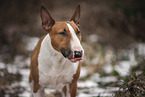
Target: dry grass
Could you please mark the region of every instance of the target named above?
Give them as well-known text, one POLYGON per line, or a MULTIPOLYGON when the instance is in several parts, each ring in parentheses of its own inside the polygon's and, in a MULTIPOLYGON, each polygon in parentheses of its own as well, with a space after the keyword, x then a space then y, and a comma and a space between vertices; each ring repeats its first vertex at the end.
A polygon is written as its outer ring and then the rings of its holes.
POLYGON ((144 73, 137 75, 135 74, 131 75, 127 78, 125 82, 123 82, 123 83, 120 87, 119 91, 117 91, 115 97, 144 97, 145 95, 145 73, 144 73))

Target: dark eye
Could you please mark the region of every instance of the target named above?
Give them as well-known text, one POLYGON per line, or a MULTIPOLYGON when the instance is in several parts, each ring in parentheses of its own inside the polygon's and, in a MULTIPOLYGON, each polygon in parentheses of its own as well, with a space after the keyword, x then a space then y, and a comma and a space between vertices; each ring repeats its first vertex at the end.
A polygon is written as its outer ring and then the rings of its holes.
POLYGON ((59 32, 61 33, 57 33, 63 36, 66 36, 66 33, 64 32, 59 32))
POLYGON ((77 35, 81 34, 80 33, 79 29, 78 31, 77 29, 77 35))
POLYGON ((66 36, 66 29, 63 30, 65 31, 58 33, 59 34, 63 36, 66 36))

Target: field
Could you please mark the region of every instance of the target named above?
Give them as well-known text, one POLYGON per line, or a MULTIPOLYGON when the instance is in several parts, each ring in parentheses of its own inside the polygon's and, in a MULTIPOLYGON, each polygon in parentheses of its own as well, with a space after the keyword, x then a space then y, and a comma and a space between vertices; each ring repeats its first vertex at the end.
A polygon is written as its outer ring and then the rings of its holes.
MULTIPOLYGON (((82 42, 83 47, 85 51, 85 56, 82 62, 82 66, 80 78, 78 84, 78 97, 116 97, 144 97, 145 95, 145 42, 145 26, 145 14, 144 12, 145 8, 144 6, 145 0, 141 0, 139 3, 137 0, 130 0, 126 1, 118 0, 109 0, 111 1, 103 0, 82 0, 72 1, 62 0, 61 2, 56 0, 51 1, 45 0, 31 0, 27 1, 23 0, 18 0, 10 1, 6 0, 4 1, 0 1, 0 13, 1 11, 0 20, 0 85, 0 97, 30 97, 30 89, 28 81, 30 61, 31 52, 38 41, 40 37, 46 34, 41 25, 40 10, 40 6, 42 5, 46 7, 51 15, 56 21, 60 21, 69 20, 73 14, 78 4, 82 5, 81 6, 81 14, 80 25, 81 33, 83 37, 82 42)), ((46 89, 45 91, 48 96, 52 96, 55 95, 57 97, 60 95, 52 90, 46 89)))

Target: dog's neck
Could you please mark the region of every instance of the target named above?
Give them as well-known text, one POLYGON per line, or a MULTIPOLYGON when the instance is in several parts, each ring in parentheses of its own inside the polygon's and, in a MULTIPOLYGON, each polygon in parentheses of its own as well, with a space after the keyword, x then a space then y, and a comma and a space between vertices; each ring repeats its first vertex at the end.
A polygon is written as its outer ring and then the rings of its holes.
POLYGON ((62 64, 68 63, 66 64, 78 64, 78 62, 74 63, 70 62, 68 59, 64 58, 62 54, 54 49, 51 44, 51 39, 49 34, 47 34, 43 40, 41 44, 40 51, 38 57, 38 62, 40 66, 38 67, 42 67, 45 68, 42 66, 47 66, 46 64, 50 65, 49 66, 53 66, 54 69, 55 67, 54 66, 58 67, 56 66, 62 64))
POLYGON ((62 55, 62 54, 57 51, 52 47, 51 43, 51 39, 49 35, 48 33, 43 40, 41 44, 40 50, 38 58, 38 63, 41 65, 43 65, 43 62, 45 66, 46 64, 47 63, 48 64, 47 62, 49 62, 49 64, 53 65, 55 64, 59 64, 57 63, 62 60, 66 60, 62 55))

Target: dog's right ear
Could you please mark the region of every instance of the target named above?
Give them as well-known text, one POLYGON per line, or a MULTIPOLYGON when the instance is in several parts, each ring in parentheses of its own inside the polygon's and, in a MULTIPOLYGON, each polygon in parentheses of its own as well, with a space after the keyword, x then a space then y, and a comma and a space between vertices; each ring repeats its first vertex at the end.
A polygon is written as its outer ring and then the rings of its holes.
POLYGON ((79 27, 80 15, 80 6, 79 4, 74 14, 71 19, 72 20, 75 22, 78 27, 79 27))
POLYGON ((42 23, 42 27, 47 31, 51 29, 55 22, 54 20, 50 15, 47 10, 44 6, 41 6, 41 15, 42 23))

